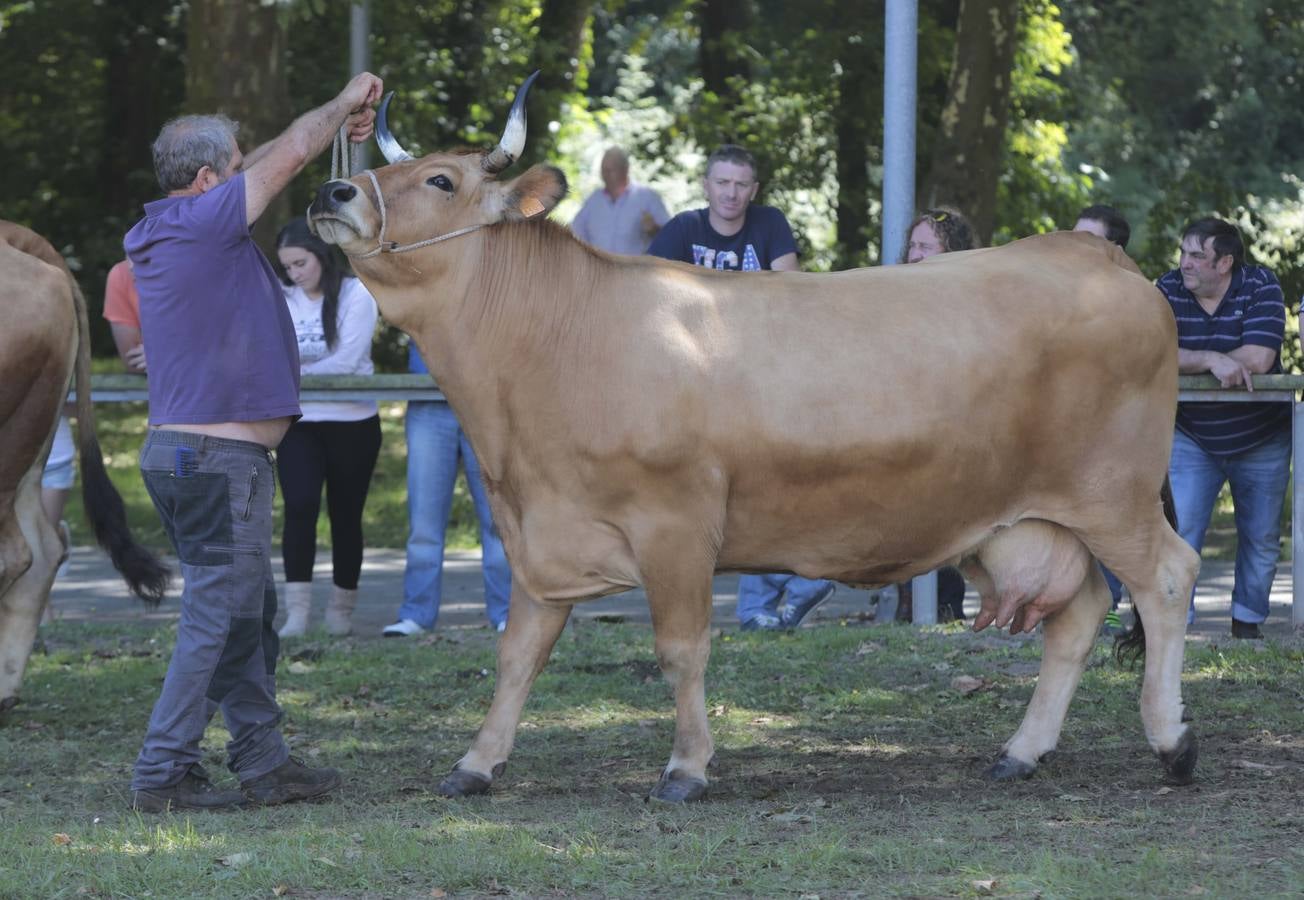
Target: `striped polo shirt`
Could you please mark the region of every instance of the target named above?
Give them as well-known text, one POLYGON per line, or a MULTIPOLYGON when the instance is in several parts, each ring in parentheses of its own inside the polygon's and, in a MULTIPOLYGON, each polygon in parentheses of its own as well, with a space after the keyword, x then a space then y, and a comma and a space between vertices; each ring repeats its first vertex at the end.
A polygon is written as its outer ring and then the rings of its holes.
MULTIPOLYGON (((1168 300, 1176 321, 1181 350, 1226 352, 1244 345, 1264 346, 1277 352, 1270 374, 1282 372, 1280 351, 1285 329, 1285 307, 1282 289, 1275 275, 1264 267, 1242 266, 1233 276, 1228 290, 1213 314, 1206 313, 1191 292, 1184 287, 1180 270, 1172 270, 1155 282, 1168 300)), ((1290 403, 1201 403, 1187 402, 1178 404, 1176 427, 1211 454, 1228 456, 1253 449, 1290 425, 1290 403)))

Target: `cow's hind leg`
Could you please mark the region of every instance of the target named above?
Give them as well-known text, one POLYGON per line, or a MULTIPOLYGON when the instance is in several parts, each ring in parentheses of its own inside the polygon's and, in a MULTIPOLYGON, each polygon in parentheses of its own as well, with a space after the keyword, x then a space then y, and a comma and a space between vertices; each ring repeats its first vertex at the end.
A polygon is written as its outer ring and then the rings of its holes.
POLYGON ((1138 616, 1144 622, 1145 664, 1141 702, 1141 714, 1148 742, 1173 782, 1188 783, 1193 776, 1197 753, 1194 731, 1182 721, 1181 676, 1185 646, 1186 614, 1199 566, 1199 557, 1162 518, 1156 501, 1147 521, 1151 527, 1140 534, 1126 535, 1124 542, 1099 549, 1101 558, 1129 589, 1138 616))
POLYGON ((571 604, 551 605, 535 600, 514 583, 507 627, 499 641, 497 669, 494 697, 485 720, 470 749, 438 786, 439 793, 446 797, 459 797, 487 792, 494 778, 501 776, 512 748, 522 709, 535 679, 546 663, 571 611, 571 604))
POLYGON ((0 517, 0 564, 13 578, 7 590, 0 593, 0 712, 17 703, 17 693, 30 655, 42 612, 62 553, 62 540, 41 509, 39 501, 39 470, 34 468, 20 485, 15 502, 0 517))
POLYGON ((1111 595, 1098 566, 1091 563, 1076 595, 1066 604, 1045 619, 1043 627, 1044 644, 1042 661, 1036 687, 1021 725, 987 773, 990 777, 1000 780, 1030 777, 1035 771, 1039 760, 1056 747, 1071 699, 1075 693, 1100 625, 1111 601, 1111 595))

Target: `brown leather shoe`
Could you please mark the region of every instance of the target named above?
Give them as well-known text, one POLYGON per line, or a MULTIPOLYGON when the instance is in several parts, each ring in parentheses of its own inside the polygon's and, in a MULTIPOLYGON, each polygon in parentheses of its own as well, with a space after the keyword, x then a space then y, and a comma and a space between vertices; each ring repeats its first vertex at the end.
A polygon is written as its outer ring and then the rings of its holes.
POLYGON ((301 760, 292 756, 280 766, 265 775, 240 783, 244 798, 251 805, 275 805, 318 797, 338 787, 342 781, 339 772, 332 768, 309 768, 301 760))
POLYGON ((167 812, 175 810, 211 810, 235 808, 245 804, 245 796, 241 791, 217 789, 211 782, 207 773, 201 765, 194 763, 179 782, 166 788, 146 789, 132 792, 132 809, 146 812, 167 812))

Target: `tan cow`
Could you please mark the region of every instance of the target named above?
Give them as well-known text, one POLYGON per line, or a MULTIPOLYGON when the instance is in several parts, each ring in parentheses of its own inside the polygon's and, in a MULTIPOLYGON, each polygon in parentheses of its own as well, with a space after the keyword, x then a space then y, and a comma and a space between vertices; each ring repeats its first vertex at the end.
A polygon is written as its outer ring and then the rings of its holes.
POLYGON ((75 369, 79 450, 84 503, 93 531, 131 587, 142 598, 156 603, 166 588, 169 573, 154 556, 134 542, 128 530, 122 500, 108 478, 96 436, 90 393, 90 357, 86 303, 63 259, 46 240, 20 225, 0 221, 0 614, 0 712, 13 706, 56 569, 68 551, 40 504, 40 481, 58 419, 75 369))
POLYGON ((863 584, 895 583, 959 557, 984 596, 978 622, 1026 630, 1044 618, 1045 658, 1028 714, 990 772, 996 777, 1026 776, 1054 745, 1110 597, 1092 555, 1120 575, 1145 619, 1146 662, 1141 710, 1148 740, 1173 778, 1188 780, 1196 761, 1195 739, 1183 721, 1180 688, 1186 609, 1199 559, 1165 521, 1161 506, 1177 393, 1176 332, 1166 302, 1118 249, 1091 235, 1059 233, 900 267, 835 273, 719 273, 658 259, 619 257, 595 250, 544 218, 567 189, 557 170, 536 166, 511 182, 494 177, 524 149, 520 94, 503 139, 493 152, 408 156, 388 134, 383 105, 377 133, 391 166, 321 188, 308 214, 320 236, 343 247, 387 318, 413 336, 474 445, 514 575, 509 624, 500 645, 494 702, 471 748, 440 787, 449 796, 483 792, 504 769, 524 702, 575 602, 642 585, 649 596, 658 659, 674 690, 678 717, 672 755, 651 796, 676 802, 702 797, 713 747, 704 701, 713 573, 777 571, 863 584))

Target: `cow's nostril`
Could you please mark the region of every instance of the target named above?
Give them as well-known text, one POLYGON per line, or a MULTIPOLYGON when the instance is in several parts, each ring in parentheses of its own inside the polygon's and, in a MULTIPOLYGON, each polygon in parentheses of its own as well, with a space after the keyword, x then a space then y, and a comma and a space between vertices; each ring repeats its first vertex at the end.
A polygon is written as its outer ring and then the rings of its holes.
POLYGON ((345 184, 332 190, 331 197, 336 203, 344 203, 353 199, 357 192, 353 185, 345 184))

